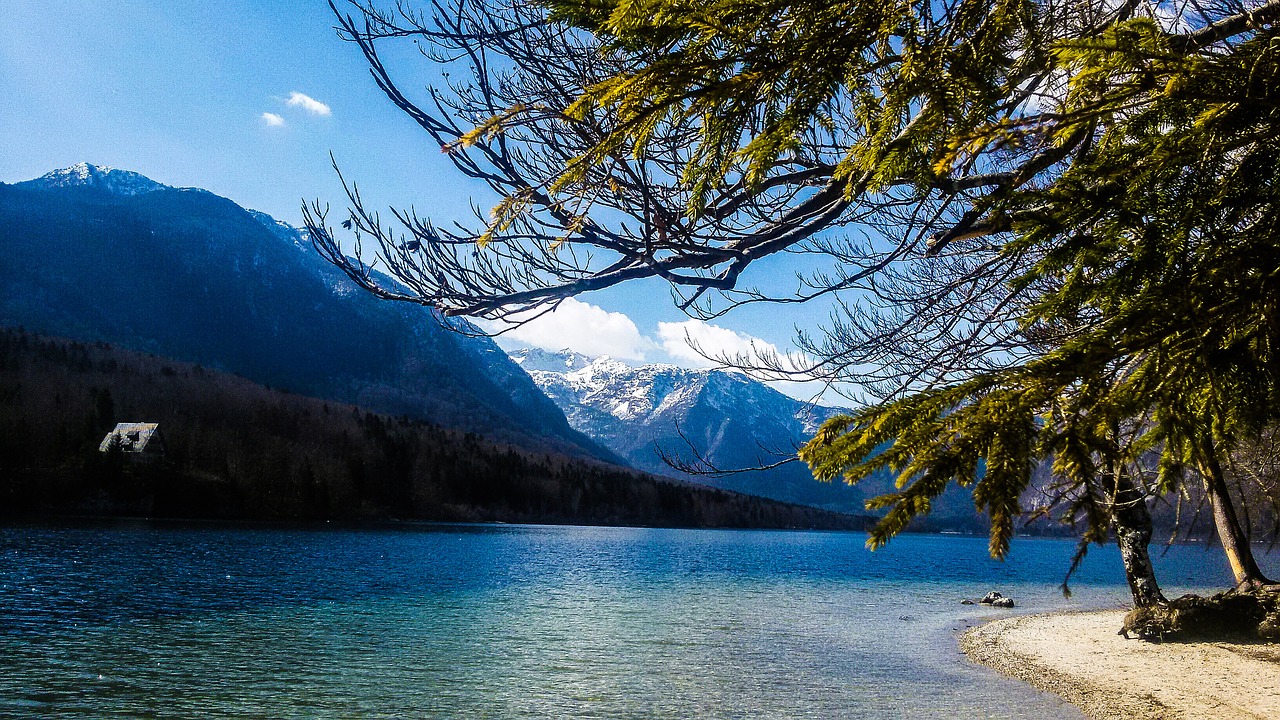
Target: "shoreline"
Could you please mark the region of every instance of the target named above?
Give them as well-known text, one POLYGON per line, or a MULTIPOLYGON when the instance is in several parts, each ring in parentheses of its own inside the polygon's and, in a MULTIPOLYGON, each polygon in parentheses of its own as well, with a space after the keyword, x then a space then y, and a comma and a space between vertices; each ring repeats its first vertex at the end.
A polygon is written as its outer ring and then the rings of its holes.
POLYGON ((969 660, 1063 698, 1096 720, 1194 720, 1214 718, 1280 720, 1280 645, 1209 642, 1149 643, 1117 635, 1125 610, 1107 610, 1026 615, 997 620, 966 630, 959 638, 959 646, 969 660))

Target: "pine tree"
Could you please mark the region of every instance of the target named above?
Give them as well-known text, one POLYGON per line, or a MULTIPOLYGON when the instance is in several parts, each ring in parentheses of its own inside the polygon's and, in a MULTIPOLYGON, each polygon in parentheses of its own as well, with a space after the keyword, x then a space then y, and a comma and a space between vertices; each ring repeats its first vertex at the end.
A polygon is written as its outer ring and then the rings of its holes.
MULTIPOLYGON (((434 305, 447 313, 509 318, 580 293, 648 277, 664 278, 690 314, 712 318, 740 304, 840 295, 844 312, 823 335, 798 340, 815 359, 807 369, 822 380, 863 382, 872 400, 861 412, 829 422, 801 453, 820 477, 855 480, 882 469, 898 473, 902 488, 875 503, 888 511, 870 540, 878 546, 900 531, 952 482, 968 487, 992 520, 991 553, 1004 555, 1035 463, 1052 460, 1069 517, 1084 521, 1086 543, 1114 525, 1130 549, 1136 601, 1158 601, 1159 591, 1143 564, 1144 522, 1136 510, 1137 472, 1148 457, 1160 457, 1154 493, 1173 493, 1192 473, 1202 481, 1240 585, 1264 584, 1224 485, 1220 459, 1276 417, 1279 245, 1276 218, 1279 0, 1187 9, 1175 19, 1142 2, 1053 4, 1016 0, 871 3, 864 0, 546 0, 549 16, 521 3, 457 1, 455 13, 392 16, 363 5, 361 22, 339 14, 343 34, 359 46, 385 93, 436 139, 462 173, 486 181, 500 196, 478 227, 444 232, 406 212, 391 230, 352 191, 346 247, 317 203, 307 211, 308 228, 323 253, 363 286, 386 297, 434 305), (501 57, 503 62, 470 63, 474 84, 437 89, 421 104, 399 90, 377 52, 378 43, 406 37, 428 45, 439 59, 501 57), (774 296, 741 284, 755 262, 786 250, 824 259, 791 295, 774 296), (371 238, 391 272, 415 292, 385 286, 345 250, 371 238), (826 239, 817 233, 854 224, 867 241, 826 239)), ((780 375, 794 369, 767 357, 755 361, 780 375)))
MULTIPOLYGON (((982 448, 953 479, 974 484, 972 468, 983 456, 998 469, 1010 465, 1005 437, 1023 435, 1028 411, 1041 413, 1041 434, 1056 426, 1046 413, 1054 401, 1089 386, 1098 368, 1125 368, 1113 384, 1079 394, 1086 412, 1146 426, 1140 447, 1160 450, 1160 490, 1173 491, 1189 468, 1202 477, 1219 535, 1240 586, 1253 587, 1269 583, 1257 566, 1227 490, 1220 458, 1245 438, 1255 437, 1276 413, 1279 274, 1280 113, 1276 109, 1280 51, 1267 33, 1212 61, 1166 62, 1164 39, 1149 22, 1134 22, 1116 32, 1115 41, 1102 46, 1064 45, 1058 55, 1077 69, 1067 103, 1072 112, 1105 120, 1105 129, 1092 149, 1050 186, 1006 197, 990 211, 1010 218, 1014 237, 1002 252, 1031 255, 1037 262, 1017 283, 1039 289, 1021 320, 1025 327, 1060 329, 1068 319, 1072 327, 1061 346, 1018 367, 934 393, 944 404, 905 405, 911 413, 895 422, 930 428, 930 435, 899 433, 897 440, 917 458, 903 480, 944 464, 938 453, 956 451, 956 433, 982 448)), ((805 455, 826 478, 842 470, 855 480, 873 459, 865 443, 843 444, 836 424, 817 436, 805 455)), ((987 504, 993 519, 993 552, 1003 554, 1011 527, 1005 507, 987 504)), ((854 437, 868 434, 896 402, 845 423, 854 437)), ((982 481, 1018 490, 1026 484, 1021 475, 988 471, 982 481)), ((1057 468, 1085 484, 1088 474, 1066 464, 1070 444, 1057 448, 1057 468)), ((920 509, 919 502, 893 501, 904 519, 920 509)), ((889 535, 903 524, 897 519, 876 538, 889 535)), ((1099 447, 1095 432, 1084 446, 1099 447)), ((1066 428, 1074 444, 1079 429, 1066 428)))

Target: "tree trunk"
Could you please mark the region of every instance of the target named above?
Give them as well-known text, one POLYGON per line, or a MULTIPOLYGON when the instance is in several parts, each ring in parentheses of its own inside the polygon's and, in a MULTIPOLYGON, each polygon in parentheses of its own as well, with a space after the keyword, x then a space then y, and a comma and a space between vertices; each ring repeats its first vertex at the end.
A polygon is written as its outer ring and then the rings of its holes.
POLYGON ((1273 584, 1263 575, 1254 558, 1247 534, 1240 524, 1230 497, 1222 469, 1218 461, 1212 441, 1204 441, 1201 446, 1200 468, 1212 509, 1216 531, 1232 569, 1239 590, 1254 590, 1273 584))
POLYGON ((1112 507, 1112 517, 1114 522, 1116 537, 1135 607, 1148 607, 1167 602, 1158 585, 1149 553, 1149 545, 1153 532, 1152 518, 1146 503, 1145 493, 1135 485, 1128 473, 1121 470, 1115 474, 1116 484, 1112 507))

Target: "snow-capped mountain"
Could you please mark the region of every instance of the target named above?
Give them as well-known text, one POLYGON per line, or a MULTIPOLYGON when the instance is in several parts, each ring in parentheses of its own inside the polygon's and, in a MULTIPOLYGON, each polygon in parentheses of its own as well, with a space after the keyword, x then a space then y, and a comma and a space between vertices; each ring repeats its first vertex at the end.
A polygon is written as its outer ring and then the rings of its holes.
POLYGON ((592 363, 592 358, 566 349, 556 352, 552 352, 536 348, 524 348, 508 353, 512 360, 527 372, 540 371, 559 373, 570 372, 583 369, 592 363))
MULTIPOLYGON (((606 357, 593 359, 568 351, 554 352, 526 348, 509 354, 561 408, 572 426, 645 470, 680 476, 662 457, 664 453, 692 461, 699 456, 719 469, 752 468, 773 463, 795 451, 827 419, 841 411, 836 408, 806 405, 738 372, 708 369, 691 369, 663 364, 633 366, 606 357)), ((815 481, 806 466, 797 461, 769 470, 718 477, 695 476, 689 479, 737 491, 851 512, 863 512, 863 491, 840 484, 825 484, 815 481)))
POLYGON ((111 195, 126 197, 143 194, 171 187, 152 180, 136 172, 95 165, 82 162, 67 168, 55 170, 33 180, 17 183, 18 186, 36 189, 71 188, 89 188, 99 190, 111 195))

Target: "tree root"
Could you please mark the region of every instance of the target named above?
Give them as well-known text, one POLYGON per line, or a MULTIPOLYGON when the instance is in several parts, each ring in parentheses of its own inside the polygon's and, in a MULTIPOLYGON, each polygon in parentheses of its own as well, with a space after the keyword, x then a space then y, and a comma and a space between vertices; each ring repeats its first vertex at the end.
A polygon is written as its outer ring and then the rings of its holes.
POLYGON ((1120 634, 1148 641, 1185 640, 1217 641, 1222 640, 1280 642, 1280 586, 1268 585, 1245 590, 1235 589, 1207 598, 1189 594, 1168 602, 1133 610, 1125 616, 1120 634))
POLYGON ((1236 592, 1251 593, 1280 593, 1280 583, 1267 580, 1255 582, 1246 581, 1242 583, 1235 588, 1236 592))

